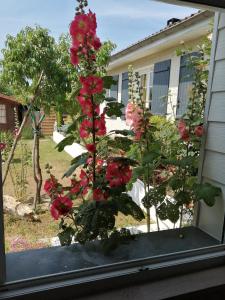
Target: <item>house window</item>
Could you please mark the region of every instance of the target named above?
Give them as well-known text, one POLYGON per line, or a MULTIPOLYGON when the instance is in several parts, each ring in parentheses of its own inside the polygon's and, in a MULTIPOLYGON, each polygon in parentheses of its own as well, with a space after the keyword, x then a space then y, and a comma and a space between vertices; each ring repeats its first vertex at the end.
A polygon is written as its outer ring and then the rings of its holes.
POLYGON ((117 102, 118 100, 118 87, 119 75, 115 75, 114 77, 113 75, 113 79, 116 83, 113 85, 112 85, 110 90, 109 91, 109 97, 112 98, 114 98, 117 102))
POLYGON ((154 73, 152 70, 149 75, 150 76, 149 83, 149 100, 148 98, 149 104, 149 109, 151 110, 152 97, 153 93, 153 79, 154 73))
POLYGON ((140 83, 142 94, 142 101, 145 102, 146 102, 147 88, 147 76, 146 74, 142 74, 140 77, 140 83))
POLYGON ((6 105, 4 104, 0 104, 0 124, 6 124, 6 105))
MULTIPOLYGON (((124 107, 123 111, 125 112, 125 109, 128 103, 129 99, 128 82, 129 84, 128 72, 122 74, 122 86, 121 101, 124 105, 124 107)), ((123 118, 124 120, 124 117, 123 118)))

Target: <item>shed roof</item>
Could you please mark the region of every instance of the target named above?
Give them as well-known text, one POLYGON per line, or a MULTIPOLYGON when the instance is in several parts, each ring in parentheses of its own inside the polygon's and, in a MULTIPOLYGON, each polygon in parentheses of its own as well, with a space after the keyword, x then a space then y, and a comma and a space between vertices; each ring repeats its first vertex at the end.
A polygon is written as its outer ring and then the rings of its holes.
POLYGON ((14 97, 8 96, 4 94, 1 94, 0 92, 0 102, 2 98, 4 100, 7 102, 12 103, 16 105, 20 105, 20 104, 14 97))

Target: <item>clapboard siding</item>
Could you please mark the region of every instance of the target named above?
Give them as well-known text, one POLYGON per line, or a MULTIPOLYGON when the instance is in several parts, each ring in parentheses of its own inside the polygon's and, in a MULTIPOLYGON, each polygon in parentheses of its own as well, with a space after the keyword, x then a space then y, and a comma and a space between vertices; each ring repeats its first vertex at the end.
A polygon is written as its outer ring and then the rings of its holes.
POLYGON ((225 28, 225 19, 222 13, 220 16, 219 25, 219 29, 225 28))
POLYGON ((218 37, 218 45, 216 53, 216 60, 218 60, 225 59, 225 28, 224 28, 220 30, 218 37))
POLYGON ((207 150, 206 152, 205 150, 205 157, 203 169, 203 177, 205 177, 222 184, 225 185, 225 154, 207 150))
POLYGON ((225 91, 225 58, 224 60, 220 60, 215 62, 215 69, 214 73, 213 78, 212 92, 214 92, 225 91))
POLYGON ((225 120, 225 92, 218 92, 212 94, 211 105, 208 118, 208 121, 224 122, 225 120))
POLYGON ((206 143, 206 149, 218 152, 225 153, 225 123, 222 123, 210 122, 208 128, 208 133, 206 143))

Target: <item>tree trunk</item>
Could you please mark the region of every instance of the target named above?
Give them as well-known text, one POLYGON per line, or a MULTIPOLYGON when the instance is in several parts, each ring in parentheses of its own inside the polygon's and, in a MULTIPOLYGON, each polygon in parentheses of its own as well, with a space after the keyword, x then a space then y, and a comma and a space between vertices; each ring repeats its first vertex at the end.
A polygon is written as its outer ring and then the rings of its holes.
POLYGON ((27 121, 29 116, 32 109, 32 105, 35 101, 37 96, 38 96, 39 89, 43 76, 43 72, 42 72, 39 79, 38 83, 35 89, 34 94, 30 102, 29 108, 28 109, 24 117, 21 125, 17 134, 15 138, 7 161, 5 164, 5 171, 3 177, 2 184, 4 185, 5 182, 8 174, 10 165, 12 160, 13 160, 16 147, 21 136, 22 131, 27 121))
POLYGON ((42 178, 42 174, 40 164, 40 146, 39 127, 39 122, 37 122, 36 117, 37 116, 34 116, 33 125, 34 131, 33 150, 32 156, 33 168, 33 172, 34 178, 36 185, 36 189, 33 206, 35 211, 37 207, 38 206, 36 205, 41 203, 41 198, 42 178))

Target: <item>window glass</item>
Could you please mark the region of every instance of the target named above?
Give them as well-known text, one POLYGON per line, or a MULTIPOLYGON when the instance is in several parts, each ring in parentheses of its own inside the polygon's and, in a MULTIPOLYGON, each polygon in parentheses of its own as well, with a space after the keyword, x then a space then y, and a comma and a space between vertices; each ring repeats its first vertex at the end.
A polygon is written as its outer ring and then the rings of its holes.
POLYGON ((118 87, 119 75, 115 75, 114 77, 113 75, 113 79, 116 83, 115 84, 111 86, 110 93, 110 97, 115 98, 116 101, 118 101, 118 87))

